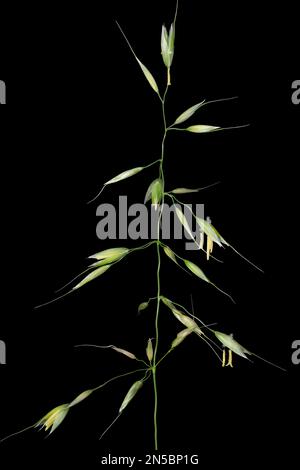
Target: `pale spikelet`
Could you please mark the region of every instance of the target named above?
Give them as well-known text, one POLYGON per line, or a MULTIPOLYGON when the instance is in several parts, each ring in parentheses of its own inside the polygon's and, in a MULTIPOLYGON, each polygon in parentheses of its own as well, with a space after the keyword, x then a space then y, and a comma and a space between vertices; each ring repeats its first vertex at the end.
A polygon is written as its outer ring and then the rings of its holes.
POLYGON ((200 188, 195 189, 183 188, 176 188, 170 191, 169 192, 169 193, 174 194, 182 194, 195 193, 200 191, 200 188))
POLYGON ((186 328, 190 329, 198 335, 202 335, 202 331, 201 330, 198 326, 194 319, 178 310, 175 306, 170 300, 163 296, 161 296, 161 299, 164 304, 171 310, 173 314, 186 328))
POLYGON ((172 348, 174 348, 176 347, 183 342, 185 338, 191 334, 194 330, 190 328, 186 328, 178 333, 176 337, 173 341, 171 345, 172 348))
POLYGON ((221 247, 222 247, 222 243, 228 246, 228 244, 211 223, 204 219, 199 217, 196 217, 196 221, 201 231, 205 233, 212 241, 216 243, 221 247))
POLYGON ((100 260, 117 256, 118 257, 124 256, 126 254, 130 251, 128 248, 122 247, 115 247, 117 248, 112 248, 104 250, 90 256, 89 257, 89 258, 93 258, 99 260, 100 260))
POLYGON ((184 122, 190 118, 205 102, 205 100, 204 100, 199 103, 189 108, 185 111, 179 116, 178 117, 174 123, 174 125, 180 124, 184 122))
POLYGON ((97 261, 91 264, 90 267, 96 268, 107 265, 111 264, 118 261, 123 258, 124 255, 117 255, 97 261))
POLYGON ((197 265, 192 262, 188 260, 184 260, 184 262, 188 269, 194 274, 198 277, 206 282, 210 283, 209 279, 208 279, 204 273, 197 265))
POLYGON ((137 359, 135 355, 132 353, 126 350, 119 348, 115 346, 112 346, 112 349, 126 356, 131 359, 135 360, 137 359))
POLYGON ((64 404, 55 408, 45 415, 35 426, 36 427, 40 427, 45 429, 45 431, 46 431, 51 428, 50 433, 48 434, 50 434, 55 431, 65 418, 69 411, 69 404, 64 404))
POLYGON ((93 392, 93 390, 86 390, 79 395, 69 404, 69 408, 74 406, 78 404, 90 396, 93 392))
POLYGON ((144 74, 150 85, 156 93, 160 93, 159 92, 158 86, 152 74, 151 73, 143 63, 137 58, 136 58, 144 74))
POLYGON ((151 364, 151 362, 153 358, 153 348, 152 341, 149 337, 146 350, 146 354, 149 361, 151 364))
POLYGON ((123 401, 119 410, 119 414, 120 413, 126 408, 129 403, 134 397, 141 387, 142 387, 143 383, 142 381, 136 381, 130 388, 125 397, 123 401))
POLYGON ((161 179, 158 179, 154 181, 154 182, 151 189, 151 202, 154 207, 157 208, 162 199, 163 193, 163 183, 161 179))
POLYGON ((174 305, 170 300, 163 296, 160 297, 160 298, 165 305, 172 310, 173 309, 175 309, 175 306, 174 305))
POLYGON ((241 345, 234 339, 232 335, 228 335, 218 331, 214 331, 215 335, 223 345, 240 356, 246 359, 248 359, 245 353, 251 354, 250 352, 241 345))
POLYGON ((149 306, 149 301, 147 302, 142 302, 138 307, 138 313, 139 313, 144 310, 149 306))
POLYGON ((174 55, 175 32, 175 28, 173 23, 172 23, 168 34, 166 27, 164 25, 162 26, 161 39, 161 52, 163 60, 165 65, 168 69, 171 67, 174 55))
POLYGON ((198 326, 196 322, 190 317, 184 314, 177 309, 173 307, 172 311, 173 315, 185 326, 188 328, 194 330, 192 329, 198 328, 198 326))
MULTIPOLYGON (((254 356, 259 359, 266 363, 283 371, 287 370, 278 365, 274 363, 269 361, 262 357, 250 351, 244 347, 233 338, 233 335, 227 335, 223 333, 216 331, 214 331, 214 332, 216 336, 223 345, 229 349, 229 350, 242 357, 249 360, 249 359, 246 355, 246 354, 254 356)), ((231 365, 232 367, 232 356, 229 356, 229 360, 227 365, 231 365)), ((224 361, 223 359, 223 363, 224 365, 224 361)))
POLYGON ((105 183, 104 182, 104 186, 111 184, 116 183, 123 180, 135 175, 144 169, 144 167, 135 167, 137 168, 130 169, 123 172, 119 174, 105 183))
POLYGON ((180 222, 183 226, 185 230, 189 235, 195 242, 196 244, 196 240, 195 240, 189 225, 187 220, 185 216, 180 207, 176 204, 175 205, 175 211, 178 218, 180 222))
POLYGON ((142 70, 148 82, 155 92, 159 94, 159 90, 156 82, 153 76, 146 66, 139 60, 132 47, 130 43, 122 29, 118 22, 116 22, 116 23, 125 39, 130 49, 138 63, 142 70))
POLYGON ((189 126, 186 130, 193 133, 206 133, 210 132, 215 131, 218 129, 220 129, 221 128, 217 126, 203 125, 192 125, 194 126, 189 126))
POLYGON ((172 23, 169 30, 169 34, 168 43, 170 59, 170 65, 171 67, 172 63, 174 55, 175 37, 175 25, 176 24, 172 23))
POLYGON ((215 284, 210 281, 206 276, 202 270, 195 264, 192 262, 188 260, 184 260, 184 262, 185 264, 192 273, 201 279, 210 284, 223 294, 230 298, 233 303, 235 303, 232 297, 226 292, 221 289, 215 284))
POLYGON ((151 182, 146 192, 144 200, 144 204, 146 204, 151 198, 152 193, 152 189, 154 185, 157 181, 157 179, 155 179, 155 180, 151 182))
POLYGON ((74 290, 78 289, 84 285, 98 277, 107 271, 111 266, 112 265, 108 265, 106 266, 102 266, 96 269, 85 277, 82 281, 77 284, 73 289, 74 290))
POLYGON ((169 67, 169 62, 168 43, 168 33, 166 28, 164 24, 162 27, 161 38, 161 52, 164 63, 167 66, 165 67, 169 67))
POLYGON ((178 264, 176 257, 174 253, 169 247, 165 245, 163 248, 163 249, 165 253, 171 260, 177 264, 178 264))

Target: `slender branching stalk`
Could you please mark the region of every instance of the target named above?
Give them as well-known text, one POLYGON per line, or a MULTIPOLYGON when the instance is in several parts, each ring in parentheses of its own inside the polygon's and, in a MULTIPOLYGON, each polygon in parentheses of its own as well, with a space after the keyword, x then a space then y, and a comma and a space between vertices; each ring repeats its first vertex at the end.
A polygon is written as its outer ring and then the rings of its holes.
MULTIPOLYGON (((154 390, 154 442, 155 450, 158 450, 158 425, 157 421, 158 405, 157 376, 156 378, 157 357, 159 341, 159 323, 160 301, 161 290, 160 281, 161 255, 160 248, 161 250, 160 239, 160 224, 164 201, 164 194, 162 197, 162 205, 160 211, 160 217, 158 218, 157 231, 157 303, 155 321, 155 345, 152 370, 154 390)), ((165 106, 166 98, 169 87, 169 72, 168 75, 168 82, 162 99, 161 97, 163 122, 163 136, 161 146, 161 158, 159 170, 159 178, 161 179, 163 189, 165 184, 163 166, 165 154, 165 143, 168 130, 166 120, 165 106)))

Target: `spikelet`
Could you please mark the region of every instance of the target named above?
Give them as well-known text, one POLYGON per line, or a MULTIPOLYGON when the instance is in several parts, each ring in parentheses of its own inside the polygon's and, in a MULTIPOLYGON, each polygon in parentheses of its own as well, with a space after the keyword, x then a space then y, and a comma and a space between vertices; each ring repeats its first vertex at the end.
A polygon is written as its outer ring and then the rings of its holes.
POLYGON ((147 343, 146 354, 149 361, 151 364, 153 357, 153 349, 152 340, 149 338, 147 343))
POLYGON ((143 383, 142 381, 136 381, 130 388, 125 397, 123 401, 119 410, 119 413, 122 413, 123 411, 134 397, 141 387, 142 387, 143 383))

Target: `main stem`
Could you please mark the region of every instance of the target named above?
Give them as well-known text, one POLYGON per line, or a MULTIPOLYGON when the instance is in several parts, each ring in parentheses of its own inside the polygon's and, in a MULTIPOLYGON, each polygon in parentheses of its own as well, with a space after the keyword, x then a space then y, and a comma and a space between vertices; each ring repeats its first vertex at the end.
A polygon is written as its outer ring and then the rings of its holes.
MULTIPOLYGON (((161 291, 160 286, 160 270, 161 266, 160 245, 160 222, 162 211, 158 217, 157 234, 157 243, 156 241, 157 249, 157 302, 155 322, 155 345, 153 357, 152 374, 153 378, 154 394, 154 436, 155 450, 158 450, 158 433, 157 418, 158 404, 157 381, 156 371, 157 363, 157 356, 159 337, 159 322, 160 300, 161 291)), ((159 171, 159 177, 162 181, 163 190, 164 192, 164 178, 163 167, 164 153, 165 141, 167 133, 167 128, 165 112, 165 101, 169 85, 168 83, 165 92, 161 100, 162 104, 162 110, 164 129, 163 137, 161 147, 161 155, 159 171)), ((161 203, 161 207, 163 207, 164 201, 164 196, 163 194, 161 203)))

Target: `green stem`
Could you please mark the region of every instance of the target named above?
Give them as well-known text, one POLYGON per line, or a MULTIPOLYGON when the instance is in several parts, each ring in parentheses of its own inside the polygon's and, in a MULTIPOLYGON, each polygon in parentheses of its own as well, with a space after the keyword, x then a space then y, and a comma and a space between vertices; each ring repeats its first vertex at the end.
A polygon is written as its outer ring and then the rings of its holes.
POLYGON ((174 131, 184 131, 188 132, 186 128, 169 127, 168 130, 169 131, 173 130, 174 131))
POLYGON ((159 160, 154 161, 143 168, 146 169, 150 167, 159 162, 161 162, 161 159, 157 159, 159 160))
MULTIPOLYGON (((153 357, 152 374, 153 378, 154 396, 154 438, 155 450, 158 450, 158 429, 157 422, 158 404, 157 381, 156 371, 157 363, 157 356, 159 340, 159 323, 160 301, 160 272, 161 264, 160 241, 160 224, 162 208, 160 214, 158 221, 157 230, 157 239, 156 243, 157 247, 157 303, 155 321, 155 345, 153 357)), ((159 177, 162 181, 162 184, 164 188, 164 178, 163 165, 165 149, 165 142, 168 130, 166 120, 165 108, 165 104, 166 96, 168 91, 169 85, 167 85, 162 99, 161 97, 162 108, 162 112, 164 129, 161 147, 161 156, 159 170, 159 177)), ((161 207, 163 207, 164 201, 164 194, 161 203, 161 207)))
MULTIPOLYGON (((156 361, 158 348, 159 334, 159 327, 158 323, 159 319, 160 303, 160 268, 161 264, 160 249, 160 245, 161 244, 157 243, 157 256, 158 260, 157 271, 157 304, 155 322, 155 339, 156 337, 153 359, 152 373, 153 377, 154 395, 154 434, 155 450, 158 450, 158 436, 157 419, 158 403, 157 384, 156 371, 157 363, 156 361)), ((159 232, 159 225, 158 230, 159 232)))
POLYGON ((156 365, 158 366, 173 350, 173 348, 172 348, 168 350, 161 358, 157 363, 156 365))
MULTIPOLYGON (((160 269, 161 265, 160 246, 160 224, 164 202, 164 177, 163 166, 165 150, 165 141, 169 127, 167 126, 165 108, 165 102, 170 83, 170 70, 168 70, 168 79, 165 91, 163 97, 159 96, 162 106, 162 112, 164 129, 161 147, 161 156, 159 170, 159 177, 162 181, 163 188, 163 192, 161 204, 161 211, 158 219, 157 234, 157 258, 158 262, 157 267, 157 304, 155 322, 155 345, 153 357, 152 371, 154 391, 154 434, 155 450, 158 451, 158 435, 157 418, 158 404, 157 381, 156 373, 157 361, 157 355, 159 339, 159 326, 158 328, 160 305, 160 269)), ((175 28, 178 10, 178 5, 179 1, 177 0, 174 21, 174 28, 175 28)))
POLYGON ((123 377, 125 377, 136 373, 139 372, 147 370, 148 369, 142 368, 144 369, 137 369, 133 371, 128 372, 114 377, 110 379, 98 386, 92 389, 92 392, 98 391, 100 389, 104 387, 111 382, 123 377))
POLYGON ((155 239, 154 241, 152 241, 144 245, 130 249, 130 253, 133 252, 145 249, 154 244, 155 243, 155 239))

